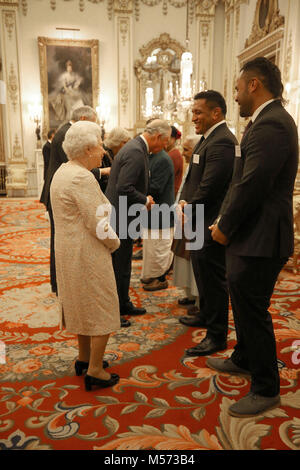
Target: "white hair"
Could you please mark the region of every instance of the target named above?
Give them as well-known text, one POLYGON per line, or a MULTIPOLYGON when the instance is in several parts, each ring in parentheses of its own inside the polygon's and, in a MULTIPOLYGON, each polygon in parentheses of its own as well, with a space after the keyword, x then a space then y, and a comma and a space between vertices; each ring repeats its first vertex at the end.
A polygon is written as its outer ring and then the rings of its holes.
POLYGON ((159 119, 155 119, 148 124, 147 125, 145 129, 145 133, 152 135, 158 134, 165 135, 165 136, 170 134, 171 128, 167 121, 166 121, 159 119))
POLYGON ((101 141, 101 129, 99 125, 93 122, 89 121, 79 121, 71 125, 71 126, 66 133, 64 141, 62 146, 69 160, 73 160, 80 157, 84 155, 85 151, 88 147, 96 147, 101 141))
POLYGON ((95 110, 91 107, 86 105, 87 106, 82 106, 75 109, 72 114, 71 119, 72 120, 76 122, 83 118, 85 118, 85 120, 94 121, 96 121, 97 117, 97 114, 95 110))
POLYGON ((130 139, 130 135, 128 131, 125 129, 121 127, 114 127, 109 133, 104 143, 108 148, 118 147, 122 142, 127 141, 130 139))
POLYGON ((183 143, 186 142, 191 145, 192 148, 194 148, 198 142, 200 138, 199 136, 195 135, 187 135, 186 138, 185 138, 183 143))

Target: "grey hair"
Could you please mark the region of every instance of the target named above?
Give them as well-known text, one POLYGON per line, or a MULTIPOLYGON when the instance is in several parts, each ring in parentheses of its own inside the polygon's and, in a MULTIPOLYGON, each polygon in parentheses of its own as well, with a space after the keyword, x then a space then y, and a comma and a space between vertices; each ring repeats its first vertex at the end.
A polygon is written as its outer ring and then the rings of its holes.
POLYGON ((159 119, 155 119, 149 123, 146 127, 144 132, 149 134, 152 135, 158 134, 158 133, 165 136, 170 134, 170 130, 171 130, 170 126, 167 121, 166 121, 159 119))
POLYGON ((106 147, 111 148, 119 146, 122 142, 127 141, 130 139, 130 135, 128 131, 125 129, 121 127, 114 127, 109 133, 104 143, 105 143, 106 147))
POLYGON ((83 116, 86 120, 92 121, 96 121, 97 117, 97 113, 96 112, 92 107, 88 106, 82 106, 78 108, 74 109, 71 118, 71 120, 76 122, 80 120, 83 116))
POLYGON ((74 160, 74 159, 82 157, 88 147, 96 147, 101 141, 101 129, 99 125, 93 122, 85 120, 81 120, 71 125, 71 126, 66 133, 62 146, 69 160, 74 160))
POLYGON ((184 142, 187 142, 191 144, 191 148, 192 147, 194 148, 198 142, 200 138, 199 136, 193 135, 187 135, 185 139, 184 138, 184 142))

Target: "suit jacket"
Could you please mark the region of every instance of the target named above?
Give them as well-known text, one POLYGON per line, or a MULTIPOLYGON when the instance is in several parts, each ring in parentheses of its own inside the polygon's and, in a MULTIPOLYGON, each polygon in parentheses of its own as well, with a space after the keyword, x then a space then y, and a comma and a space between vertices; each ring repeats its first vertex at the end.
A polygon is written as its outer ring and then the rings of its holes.
MULTIPOLYGON (((114 155, 111 149, 110 149, 104 145, 103 146, 103 147, 105 151, 100 169, 110 167, 112 166, 113 158, 114 160, 114 155)), ((109 176, 107 175, 102 175, 100 179, 99 178, 99 169, 97 168, 91 170, 99 184, 100 187, 103 193, 105 193, 107 187, 109 176)))
POLYGON ((43 158, 44 162, 44 168, 43 177, 45 181, 46 176, 50 158, 51 142, 47 141, 44 145, 42 149, 43 158))
POLYGON ((52 181, 53 176, 56 171, 62 163, 67 163, 68 159, 62 147, 66 132, 70 128, 71 124, 69 121, 60 127, 54 136, 51 145, 50 157, 49 164, 40 200, 47 208, 49 208, 50 202, 50 185, 52 181))
MULTIPOLYGON (((171 158, 166 151, 163 150, 156 154, 151 154, 149 157, 149 168, 150 172, 149 189, 149 193, 153 198, 155 202, 158 206, 164 204, 170 207, 174 204, 175 200, 174 185, 174 166, 171 158)), ((151 214, 154 209, 153 209, 148 212, 148 228, 157 229, 161 229, 175 226, 174 225, 174 217, 171 212, 170 217, 163 218, 160 213, 157 222, 153 217, 151 220, 151 214)))
POLYGON ((204 240, 207 244, 212 242, 211 233, 208 228, 215 220, 219 212, 221 205, 231 181, 235 154, 235 146, 238 142, 225 123, 223 123, 213 130, 203 142, 196 145, 190 162, 189 169, 181 194, 180 199, 185 201, 192 206, 193 210, 193 221, 192 219, 193 230, 195 230, 195 217, 197 204, 204 204, 204 240))
MULTIPOLYGON (((149 180, 149 171, 148 154, 146 145, 142 138, 138 136, 125 144, 114 158, 105 194, 111 203, 115 208, 117 217, 116 221, 117 223, 115 227, 118 234, 119 226, 119 196, 127 196, 127 203, 128 207, 138 203, 144 205, 147 200, 146 193, 147 195, 149 180)), ((129 217, 128 223, 135 218, 129 217)))
POLYGON ((236 158, 232 182, 223 204, 220 212, 221 216, 218 225, 220 229, 228 238, 230 242, 228 248, 230 252, 242 256, 273 257, 289 257, 293 251, 293 190, 298 164, 298 138, 296 126, 292 118, 283 107, 280 101, 276 100, 265 107, 258 116, 241 142, 241 157, 236 158))

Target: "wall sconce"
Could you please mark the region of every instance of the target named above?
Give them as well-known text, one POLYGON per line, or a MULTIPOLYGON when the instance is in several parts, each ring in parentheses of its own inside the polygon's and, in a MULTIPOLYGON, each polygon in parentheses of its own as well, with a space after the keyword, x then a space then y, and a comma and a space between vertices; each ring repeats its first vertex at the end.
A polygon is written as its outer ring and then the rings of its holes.
POLYGON ((110 112, 110 106, 107 98, 104 94, 100 94, 99 104, 100 105, 96 107, 96 110, 101 128, 102 132, 102 141, 104 138, 105 133, 105 129, 104 127, 107 122, 109 118, 110 112))
POLYGON ((42 105, 38 104, 39 103, 35 103, 33 104, 29 104, 28 107, 29 114, 30 120, 34 122, 36 126, 35 133, 36 133, 37 141, 37 148, 41 148, 41 138, 40 134, 41 130, 40 123, 41 125, 42 111, 42 105))

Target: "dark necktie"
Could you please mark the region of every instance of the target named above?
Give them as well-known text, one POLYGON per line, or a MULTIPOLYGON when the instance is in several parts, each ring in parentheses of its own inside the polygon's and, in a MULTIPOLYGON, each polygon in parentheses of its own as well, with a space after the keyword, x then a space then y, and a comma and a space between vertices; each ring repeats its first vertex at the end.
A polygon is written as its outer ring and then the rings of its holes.
POLYGON ((242 140, 244 139, 253 123, 252 120, 250 120, 245 128, 243 135, 242 140))
POLYGON ((202 136, 199 142, 199 145, 203 144, 201 143, 206 139, 204 138, 206 137, 202 136))

